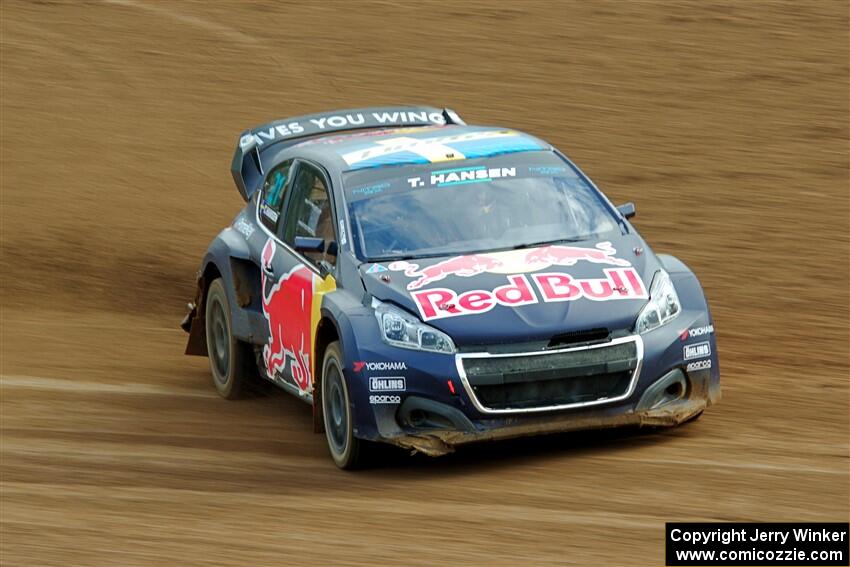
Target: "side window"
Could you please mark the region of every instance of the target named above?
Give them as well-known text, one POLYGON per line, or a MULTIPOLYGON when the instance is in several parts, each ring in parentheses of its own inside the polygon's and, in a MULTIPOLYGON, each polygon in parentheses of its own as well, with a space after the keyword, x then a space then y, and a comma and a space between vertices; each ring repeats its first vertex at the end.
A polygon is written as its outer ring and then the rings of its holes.
POLYGON ((261 221, 268 229, 274 233, 276 231, 284 202, 284 198, 289 185, 289 174, 292 163, 290 160, 273 169, 266 178, 261 198, 259 215, 261 221))
POLYGON ((292 187, 292 195, 288 208, 282 238, 289 245, 294 246, 295 236, 322 238, 325 242, 325 252, 307 252, 303 254, 317 264, 323 260, 334 266, 336 261, 336 256, 327 253, 327 246, 336 239, 329 193, 324 178, 318 170, 311 165, 302 163, 298 168, 292 187))

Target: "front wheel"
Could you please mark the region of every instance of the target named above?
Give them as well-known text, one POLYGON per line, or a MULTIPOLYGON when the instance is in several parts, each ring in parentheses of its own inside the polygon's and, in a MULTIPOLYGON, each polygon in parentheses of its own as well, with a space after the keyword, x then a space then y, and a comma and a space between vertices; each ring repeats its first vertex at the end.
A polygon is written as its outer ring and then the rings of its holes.
POLYGON ((321 389, 321 398, 324 427, 330 452, 335 464, 342 469, 352 469, 360 467, 364 464, 365 443, 353 435, 353 418, 350 405, 350 398, 346 382, 343 373, 343 360, 340 348, 339 342, 332 342, 326 349, 322 366, 321 389))
POLYGON ((206 299, 205 324, 207 348, 213 382, 219 394, 226 399, 236 399, 240 396, 252 378, 255 368, 250 346, 232 337, 231 312, 226 292, 221 277, 211 282, 206 299))

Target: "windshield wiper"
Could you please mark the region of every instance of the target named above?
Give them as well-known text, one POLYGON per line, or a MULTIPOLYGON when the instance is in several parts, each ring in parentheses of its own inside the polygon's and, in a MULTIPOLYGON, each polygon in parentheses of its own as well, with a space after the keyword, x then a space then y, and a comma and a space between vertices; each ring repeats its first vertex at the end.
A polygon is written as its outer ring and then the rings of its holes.
POLYGON ((570 238, 566 239, 546 240, 536 242, 524 243, 518 244, 510 248, 513 250, 535 247, 554 244, 559 243, 570 243, 579 242, 585 240, 584 238, 570 238))
POLYGON ((394 261, 404 261, 439 257, 453 254, 455 253, 434 253, 432 254, 409 255, 373 257, 367 258, 366 263, 372 263, 394 261))
POLYGON ((466 255, 499 252, 505 250, 514 250, 535 247, 560 243, 567 243, 580 242, 588 239, 586 238, 561 238, 563 239, 547 240, 527 243, 523 243, 504 248, 500 248, 468 251, 464 252, 457 251, 451 252, 446 251, 435 253, 414 255, 410 255, 370 257, 366 259, 366 263, 372 263, 394 261, 403 261, 423 259, 457 255, 466 255))
POLYGON ((382 257, 371 257, 367 258, 365 263, 375 263, 393 261, 405 261, 415 259, 415 256, 384 256, 382 257))

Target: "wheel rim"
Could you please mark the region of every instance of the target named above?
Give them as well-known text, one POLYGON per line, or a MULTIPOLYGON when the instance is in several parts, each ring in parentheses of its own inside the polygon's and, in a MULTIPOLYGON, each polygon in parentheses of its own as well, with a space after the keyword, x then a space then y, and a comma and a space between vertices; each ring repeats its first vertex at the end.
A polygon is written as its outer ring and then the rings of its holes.
POLYGON ((220 302, 214 298, 212 306, 211 320, 212 340, 212 354, 211 358, 217 372, 214 373, 216 380, 222 384, 226 382, 229 364, 230 352, 230 341, 224 311, 220 302))
POLYGON ((332 448, 336 454, 342 454, 346 448, 348 433, 348 409, 345 399, 345 393, 343 389, 342 379, 338 367, 334 364, 329 364, 326 370, 326 375, 322 378, 326 381, 325 398, 325 413, 326 421, 325 425, 332 448))

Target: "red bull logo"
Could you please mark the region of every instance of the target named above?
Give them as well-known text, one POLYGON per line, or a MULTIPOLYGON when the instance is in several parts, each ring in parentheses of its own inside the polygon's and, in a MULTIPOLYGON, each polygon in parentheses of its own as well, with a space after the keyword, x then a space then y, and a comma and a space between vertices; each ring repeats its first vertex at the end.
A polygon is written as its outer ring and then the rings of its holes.
POLYGON ((616 253, 610 242, 601 242, 596 245, 596 249, 561 245, 549 245, 529 251, 524 259, 529 266, 542 266, 549 267, 554 265, 561 266, 571 266, 582 260, 594 263, 605 264, 617 266, 631 266, 629 261, 613 257, 616 253))
POLYGON ((419 278, 407 285, 408 290, 421 288, 426 285, 443 279, 450 275, 469 277, 490 271, 501 266, 502 262, 493 256, 485 254, 458 256, 421 269, 418 264, 412 264, 404 261, 394 262, 388 266, 390 270, 403 271, 406 276, 419 278))
POLYGON ((416 279, 407 285, 407 290, 417 290, 427 285, 444 279, 449 276, 471 277, 483 273, 526 273, 542 270, 554 266, 572 266, 580 261, 626 267, 631 266, 630 262, 624 259, 614 257, 616 251, 610 242, 600 242, 593 248, 559 245, 551 245, 533 249, 461 256, 457 256, 423 268, 417 264, 401 261, 390 263, 388 269, 395 271, 403 271, 405 276, 416 279))
POLYGON ((302 264, 297 264, 292 270, 280 277, 277 281, 267 276, 265 268, 271 268, 276 251, 276 243, 270 238, 263 249, 261 257, 262 267, 262 302, 263 312, 269 326, 269 343, 264 347, 263 354, 267 373, 272 379, 280 375, 290 379, 301 391, 310 391, 312 384, 310 353, 312 349, 311 314, 313 310, 314 292, 314 273, 302 264))
POLYGON ((471 290, 460 294, 450 289, 438 288, 414 291, 411 295, 424 321, 450 317, 484 313, 498 305, 515 307, 545 302, 573 301, 581 298, 596 301, 605 301, 627 299, 648 299, 648 293, 637 271, 632 267, 605 269, 603 278, 593 278, 579 279, 563 273, 540 273, 531 275, 532 284, 526 275, 516 274, 507 277, 508 283, 490 290, 484 289, 471 290))

